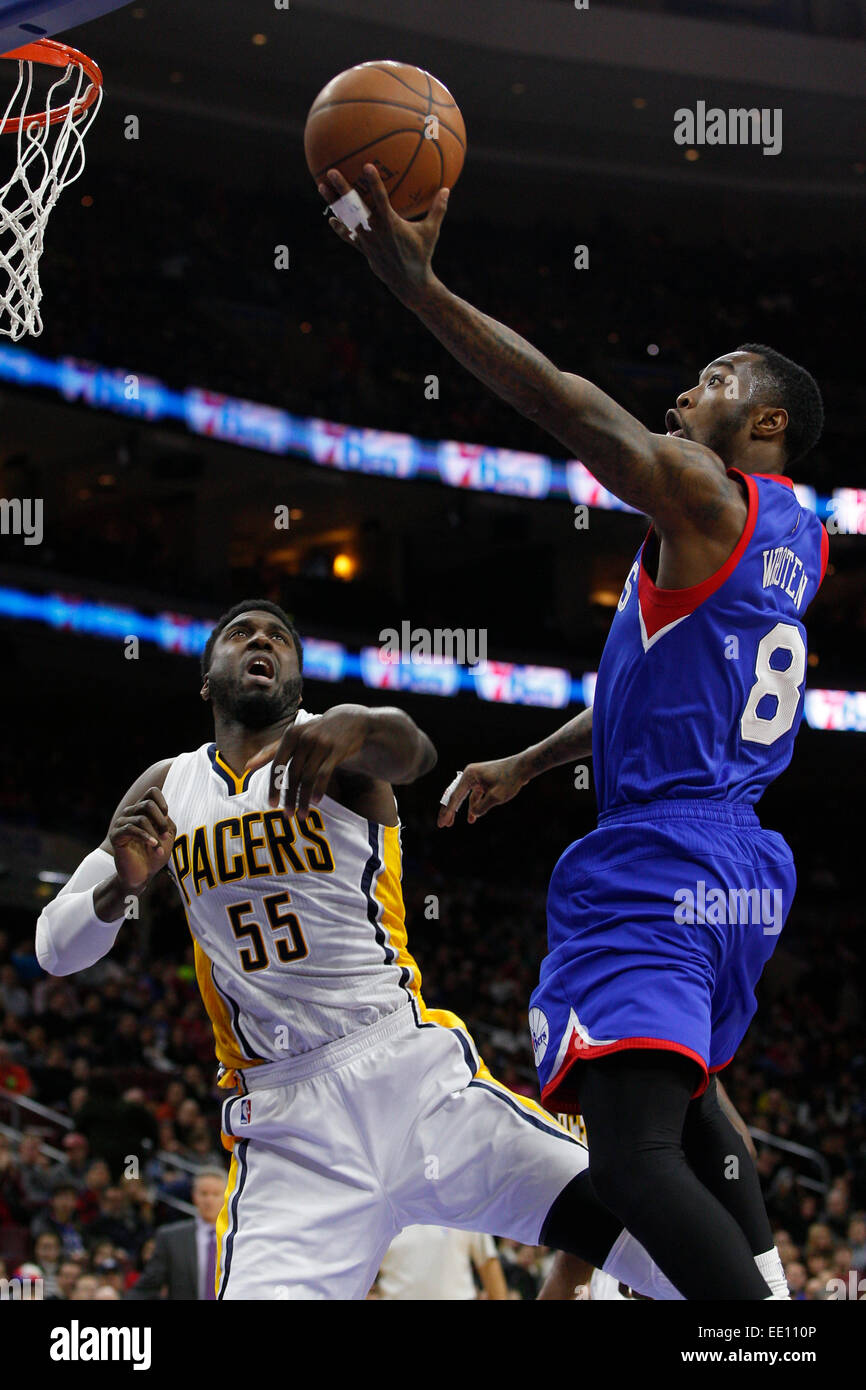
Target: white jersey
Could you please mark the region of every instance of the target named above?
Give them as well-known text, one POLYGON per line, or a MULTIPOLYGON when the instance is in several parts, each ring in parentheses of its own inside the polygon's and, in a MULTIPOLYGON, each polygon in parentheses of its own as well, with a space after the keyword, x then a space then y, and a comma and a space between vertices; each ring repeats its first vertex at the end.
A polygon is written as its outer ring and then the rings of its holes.
MULTIPOLYGON (((180 891, 194 943, 198 984, 214 1029, 217 1059, 228 1069, 244 1068, 310 1051, 379 1021, 411 1000, 421 1009, 419 969, 407 951, 399 828, 367 820, 327 796, 305 816, 267 807, 270 764, 240 777, 234 774, 212 743, 174 758, 162 790, 177 830, 170 872, 180 891)), ((298 723, 313 717, 299 711, 298 723)))

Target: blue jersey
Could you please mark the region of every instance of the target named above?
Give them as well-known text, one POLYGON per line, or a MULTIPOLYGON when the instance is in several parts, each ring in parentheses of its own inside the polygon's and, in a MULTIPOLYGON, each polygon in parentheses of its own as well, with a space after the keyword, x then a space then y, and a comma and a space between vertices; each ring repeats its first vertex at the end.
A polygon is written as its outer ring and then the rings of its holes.
POLYGON ((747 476, 732 468, 728 474, 743 477, 748 491, 748 513, 743 533, 727 562, 703 583, 681 590, 659 589, 646 569, 644 543, 627 578, 600 663, 593 706, 593 750, 599 813, 657 800, 699 800, 756 803, 769 783, 789 764, 802 712, 808 653, 802 616, 820 586, 827 564, 827 533, 813 512, 801 506, 789 480, 763 475, 747 476))

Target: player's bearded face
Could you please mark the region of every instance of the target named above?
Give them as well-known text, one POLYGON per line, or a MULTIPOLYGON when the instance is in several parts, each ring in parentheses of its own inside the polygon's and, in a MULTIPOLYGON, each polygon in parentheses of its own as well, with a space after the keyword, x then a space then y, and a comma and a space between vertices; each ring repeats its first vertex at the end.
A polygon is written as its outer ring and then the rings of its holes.
POLYGON ((743 442, 743 432, 748 422, 749 406, 747 402, 725 402, 725 408, 714 410, 708 418, 702 422, 703 428, 693 429, 690 438, 710 448, 730 467, 735 464, 738 456, 738 446, 743 442))
POLYGON ((299 674, 289 674, 279 685, 275 682, 272 689, 251 688, 245 685, 242 672, 215 665, 208 674, 208 684, 212 701, 222 714, 245 727, 255 729, 268 727, 296 710, 299 704, 302 682, 299 674))

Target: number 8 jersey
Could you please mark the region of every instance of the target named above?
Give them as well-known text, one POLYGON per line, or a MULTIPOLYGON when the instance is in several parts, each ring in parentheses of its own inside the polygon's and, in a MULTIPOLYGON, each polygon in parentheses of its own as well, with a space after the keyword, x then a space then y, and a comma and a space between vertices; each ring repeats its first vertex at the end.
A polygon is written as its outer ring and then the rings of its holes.
POLYGON ((678 591, 657 588, 646 568, 645 551, 654 534, 648 535, 629 573, 602 656, 593 702, 593 757, 599 813, 655 800, 706 799, 711 801, 756 803, 769 783, 789 764, 803 707, 807 652, 803 614, 822 582, 827 564, 828 536, 814 513, 800 505, 789 479, 766 475, 746 475, 732 468, 728 472, 743 479, 748 492, 748 513, 743 533, 726 563, 703 583, 678 591))

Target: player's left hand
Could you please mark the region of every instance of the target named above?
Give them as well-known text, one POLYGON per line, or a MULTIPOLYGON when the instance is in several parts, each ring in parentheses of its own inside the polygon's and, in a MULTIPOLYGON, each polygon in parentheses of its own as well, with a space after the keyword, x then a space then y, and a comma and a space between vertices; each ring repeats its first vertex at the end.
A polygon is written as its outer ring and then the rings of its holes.
MULTIPOLYGON (((371 164, 366 164, 363 172, 368 186, 361 195, 370 209, 370 230, 359 227, 353 234, 333 215, 328 222, 341 239, 362 252, 376 275, 409 307, 434 278, 431 265, 432 257, 446 211, 449 189, 439 190, 429 211, 422 220, 408 221, 394 211, 377 169, 371 164)), ((350 192, 352 187, 338 170, 332 169, 318 186, 323 199, 330 203, 350 192)))
POLYGON ((269 784, 268 803, 271 808, 280 805, 281 791, 285 788, 284 805, 288 811, 304 815, 321 800, 336 769, 362 749, 369 733, 370 713, 360 708, 356 710, 336 709, 303 723, 290 725, 276 746, 272 745, 248 765, 251 769, 262 766, 273 759, 269 784))

